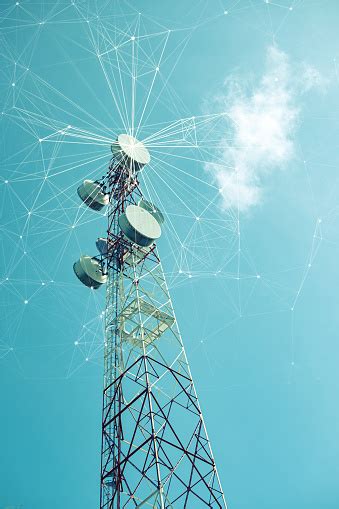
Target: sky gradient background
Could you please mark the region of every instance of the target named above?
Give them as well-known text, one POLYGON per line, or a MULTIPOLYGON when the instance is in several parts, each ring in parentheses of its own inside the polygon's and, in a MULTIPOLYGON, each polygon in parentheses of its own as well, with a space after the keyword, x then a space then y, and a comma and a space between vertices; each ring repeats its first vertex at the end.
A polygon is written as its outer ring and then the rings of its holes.
POLYGON ((186 122, 179 122, 183 142, 150 148, 152 163, 142 182, 146 195, 161 207, 167 219, 158 245, 229 509, 336 509, 339 503, 338 310, 339 209, 338 204, 339 85, 336 59, 339 55, 339 7, 336 1, 191 0, 111 2, 101 1, 1 2, 0 10, 0 339, 1 414, 0 507, 21 506, 25 509, 91 509, 99 506, 99 490, 104 289, 94 292, 82 286, 73 275, 72 265, 82 252, 95 254, 94 239, 105 232, 105 217, 83 208, 75 192, 81 179, 102 176, 109 160, 109 142, 91 143, 59 132, 71 125, 111 140, 125 129, 109 86, 114 88, 121 107, 125 90, 129 110, 132 41, 138 48, 138 119, 154 78, 155 82, 140 129, 142 139, 159 130, 159 125, 208 114, 212 122, 197 127, 197 142, 186 122), (121 84, 116 57, 107 55, 114 45, 119 46, 119 62, 123 67, 121 84))

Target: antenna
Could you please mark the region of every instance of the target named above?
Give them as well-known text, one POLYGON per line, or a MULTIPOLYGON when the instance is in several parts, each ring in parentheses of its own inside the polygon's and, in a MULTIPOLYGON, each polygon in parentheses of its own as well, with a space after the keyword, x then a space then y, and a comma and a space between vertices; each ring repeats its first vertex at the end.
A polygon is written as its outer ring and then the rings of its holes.
POLYGON ((83 284, 97 289, 106 283, 106 292, 101 467, 100 509, 134 509, 138 508, 171 509, 227 508, 203 418, 155 241, 159 239, 165 226, 163 213, 156 206, 144 199, 139 182, 139 174, 150 161, 150 155, 144 144, 128 134, 120 134, 112 146, 112 157, 103 183, 85 180, 78 190, 79 196, 88 207, 97 211, 107 207, 107 238, 99 238, 96 242, 100 257, 82 256, 74 265, 74 272, 83 284))

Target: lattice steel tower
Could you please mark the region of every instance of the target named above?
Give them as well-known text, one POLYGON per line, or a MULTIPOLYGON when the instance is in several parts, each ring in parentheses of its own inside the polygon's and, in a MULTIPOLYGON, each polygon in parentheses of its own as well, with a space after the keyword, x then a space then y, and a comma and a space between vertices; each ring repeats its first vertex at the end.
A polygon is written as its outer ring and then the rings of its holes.
POLYGON ((143 144, 131 136, 122 134, 112 146, 112 156, 107 174, 99 181, 85 180, 78 190, 79 197, 92 209, 99 210, 107 206, 108 225, 107 238, 98 238, 97 245, 100 255, 94 257, 82 256, 74 265, 74 272, 86 286, 97 288, 106 283, 106 299, 101 463, 101 488, 100 509, 140 508, 173 509, 225 508, 226 505, 200 407, 155 242, 160 236, 164 218, 159 209, 144 199, 139 184, 139 173, 150 160, 149 152, 143 144))

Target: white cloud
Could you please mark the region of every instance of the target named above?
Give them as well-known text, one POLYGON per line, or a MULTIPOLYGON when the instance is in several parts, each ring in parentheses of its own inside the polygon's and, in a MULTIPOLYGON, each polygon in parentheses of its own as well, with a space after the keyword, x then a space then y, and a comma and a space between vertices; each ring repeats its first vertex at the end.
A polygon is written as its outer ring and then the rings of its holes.
POLYGON ((218 100, 231 118, 233 126, 232 144, 223 141, 220 146, 221 165, 207 164, 206 169, 212 173, 221 191, 222 205, 224 209, 236 207, 243 211, 260 202, 262 197, 262 187, 264 176, 285 166, 294 156, 295 150, 293 137, 298 124, 300 109, 298 102, 300 95, 314 86, 323 86, 323 81, 318 71, 309 66, 292 66, 287 55, 275 47, 268 47, 265 71, 258 85, 249 94, 245 92, 239 80, 228 81, 225 85, 226 91, 218 100))

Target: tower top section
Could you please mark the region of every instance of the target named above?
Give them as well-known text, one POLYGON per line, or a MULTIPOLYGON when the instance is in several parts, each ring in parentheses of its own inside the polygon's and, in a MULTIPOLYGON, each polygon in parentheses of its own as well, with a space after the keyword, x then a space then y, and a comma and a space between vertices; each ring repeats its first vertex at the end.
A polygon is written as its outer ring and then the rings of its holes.
POLYGON ((119 163, 121 163, 135 171, 140 171, 142 168, 144 166, 150 162, 150 156, 149 152, 143 143, 139 141, 131 135, 125 134, 120 134, 115 142, 114 141, 111 147, 112 153, 119 163))

